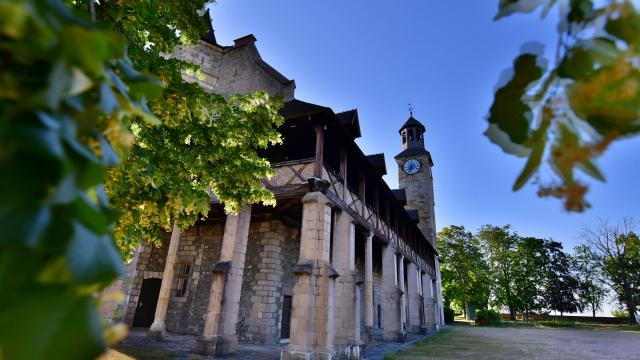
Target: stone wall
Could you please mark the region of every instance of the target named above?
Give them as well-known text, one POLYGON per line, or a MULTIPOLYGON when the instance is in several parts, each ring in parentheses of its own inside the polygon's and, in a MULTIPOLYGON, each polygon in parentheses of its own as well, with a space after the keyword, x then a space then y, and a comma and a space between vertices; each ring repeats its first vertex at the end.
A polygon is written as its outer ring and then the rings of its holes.
MULTIPOLYGON (((238 337, 242 341, 264 344, 278 342, 280 335, 283 296, 292 294, 293 279, 292 268, 297 262, 299 250, 299 228, 285 225, 280 220, 252 220, 250 226, 237 329, 238 337)), ((168 332, 201 335, 204 325, 203 314, 206 313, 211 284, 210 274, 219 257, 224 228, 224 224, 207 224, 193 227, 182 234, 177 255, 177 267, 181 264, 190 264, 192 268, 187 290, 184 296, 178 297, 176 293, 178 282, 178 272, 176 272, 168 308, 166 324, 168 332)), ((166 253, 165 247, 157 248, 145 243, 141 248, 137 264, 138 271, 133 281, 125 322, 132 323, 139 296, 142 281, 147 278, 162 278, 166 253)), ((165 244, 170 240, 166 235, 165 244)))
POLYGON ((399 187, 405 190, 407 203, 406 208, 411 209, 418 209, 419 221, 418 227, 422 232, 426 239, 436 248, 436 238, 434 208, 434 203, 433 182, 428 154, 413 155, 415 156, 397 158, 398 165, 399 187), (405 160, 410 158, 417 159, 421 165, 420 171, 412 175, 406 174, 402 169, 405 160))
POLYGON ((295 83, 287 79, 262 60, 255 44, 251 43, 240 46, 223 47, 214 45, 201 41, 198 45, 178 46, 173 53, 176 58, 200 66, 200 72, 185 72, 182 76, 185 81, 197 83, 207 90, 227 96, 235 94, 245 94, 257 91, 265 91, 273 95, 281 95, 286 102, 294 98, 295 83))
POLYGON ((262 344, 272 344, 279 342, 280 336, 283 297, 292 293, 293 274, 292 269, 298 259, 299 247, 299 228, 284 225, 280 220, 266 220, 259 222, 252 222, 250 227, 240 305, 237 333, 241 341, 262 344))
MULTIPOLYGON (((208 302, 211 278, 206 274, 210 274, 219 256, 224 224, 208 224, 193 227, 181 234, 176 263, 178 268, 183 264, 190 264, 191 270, 187 290, 183 296, 178 297, 176 293, 178 278, 178 274, 174 275, 172 290, 167 312, 166 325, 168 331, 173 332, 199 335, 202 331, 204 324, 203 315, 206 311, 208 302)), ((149 278, 162 278, 170 234, 166 234, 163 247, 158 248, 147 243, 142 244, 138 258, 137 271, 132 283, 125 321, 132 324, 143 280, 149 278)))

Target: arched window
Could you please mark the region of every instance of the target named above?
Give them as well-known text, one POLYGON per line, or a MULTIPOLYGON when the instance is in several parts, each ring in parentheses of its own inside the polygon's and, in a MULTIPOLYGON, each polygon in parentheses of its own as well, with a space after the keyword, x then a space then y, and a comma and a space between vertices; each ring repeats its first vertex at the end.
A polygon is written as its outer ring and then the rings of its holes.
POLYGON ((410 141, 410 142, 414 140, 414 129, 408 129, 409 133, 408 137, 408 141, 410 141))
POLYGON ((407 137, 406 130, 402 132, 402 143, 405 144, 406 144, 407 140, 407 137))

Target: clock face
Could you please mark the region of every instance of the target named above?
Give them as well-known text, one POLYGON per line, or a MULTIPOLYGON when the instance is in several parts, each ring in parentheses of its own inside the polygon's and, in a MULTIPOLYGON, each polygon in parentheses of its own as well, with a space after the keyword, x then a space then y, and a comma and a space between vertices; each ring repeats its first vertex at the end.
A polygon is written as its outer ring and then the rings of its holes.
POLYGON ((403 165, 403 169, 406 173, 411 175, 416 173, 420 171, 421 165, 419 161, 415 159, 410 159, 406 161, 405 161, 403 165))

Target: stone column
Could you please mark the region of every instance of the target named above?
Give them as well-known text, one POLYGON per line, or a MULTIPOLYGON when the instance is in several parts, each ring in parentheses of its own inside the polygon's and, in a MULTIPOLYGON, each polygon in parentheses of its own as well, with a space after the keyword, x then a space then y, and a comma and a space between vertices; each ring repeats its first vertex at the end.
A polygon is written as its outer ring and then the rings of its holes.
POLYGON ((435 312, 433 292, 433 286, 431 277, 425 273, 423 273, 423 289, 424 305, 425 325, 427 332, 435 330, 436 321, 435 312))
POLYGON ((361 275, 356 272, 355 265, 355 241, 356 229, 351 216, 343 211, 337 214, 333 231, 332 265, 340 276, 335 281, 334 344, 339 352, 343 353, 347 358, 352 359, 354 354, 360 354, 359 348, 363 345, 361 338, 360 291, 361 275))
POLYGON ((281 353, 281 359, 285 360, 294 359, 335 359, 337 355, 334 346, 334 295, 335 279, 338 274, 329 263, 331 215, 331 209, 327 204, 327 198, 320 192, 311 192, 304 195, 300 247, 300 254, 298 262, 294 269, 294 279, 290 343, 281 353))
POLYGON ((406 319, 407 319, 406 308, 406 304, 407 299, 405 286, 405 282, 404 257, 403 255, 399 255, 399 262, 398 266, 399 270, 399 282, 398 286, 400 291, 400 312, 401 330, 404 334, 407 328, 406 319))
POLYGON ((163 339, 166 333, 165 319, 172 288, 177 251, 179 246, 180 234, 180 230, 176 222, 174 223, 163 274, 154 320, 148 332, 148 338, 159 341, 163 339))
POLYGON ((205 315, 205 323, 202 335, 196 340, 195 351, 200 354, 209 355, 224 355, 236 352, 238 343, 236 331, 246 250, 252 207, 245 205, 237 215, 228 215, 226 221, 219 260, 214 267, 207 311, 205 315))
POLYGON ((422 301, 419 287, 419 277, 420 275, 419 270, 415 264, 409 262, 408 267, 408 272, 407 276, 408 280, 407 285, 407 296, 409 316, 408 331, 413 334, 418 334, 422 333, 421 312, 422 314, 422 301))
POLYGON ((439 261, 436 257, 435 263, 436 275, 436 292, 434 295, 436 306, 436 319, 437 319, 436 323, 438 327, 445 325, 444 319, 443 304, 443 299, 441 289, 441 281, 439 261))
POLYGON ((365 328, 369 337, 368 341, 372 342, 373 321, 374 323, 373 314, 373 296, 374 298, 373 289, 373 255, 372 251, 373 233, 369 232, 366 240, 365 249, 365 273, 364 290, 365 292, 364 296, 365 304, 364 310, 365 328))
POLYGON ((396 254, 392 242, 383 248, 382 271, 382 288, 383 292, 382 307, 383 333, 383 339, 389 341, 400 341, 404 338, 401 326, 400 311, 400 302, 401 298, 397 280, 397 269, 396 254))

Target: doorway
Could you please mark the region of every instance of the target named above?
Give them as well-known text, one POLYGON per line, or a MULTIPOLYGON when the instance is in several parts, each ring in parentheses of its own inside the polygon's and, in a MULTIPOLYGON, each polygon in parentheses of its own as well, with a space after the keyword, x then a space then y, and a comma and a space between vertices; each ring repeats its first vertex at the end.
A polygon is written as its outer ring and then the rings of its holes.
POLYGON ((281 339, 290 339, 290 327, 291 317, 292 297, 285 295, 283 299, 282 317, 281 328, 281 339))
POLYGON ((139 298, 133 321, 133 327, 148 327, 153 323, 162 280, 158 278, 149 278, 143 280, 139 298))

